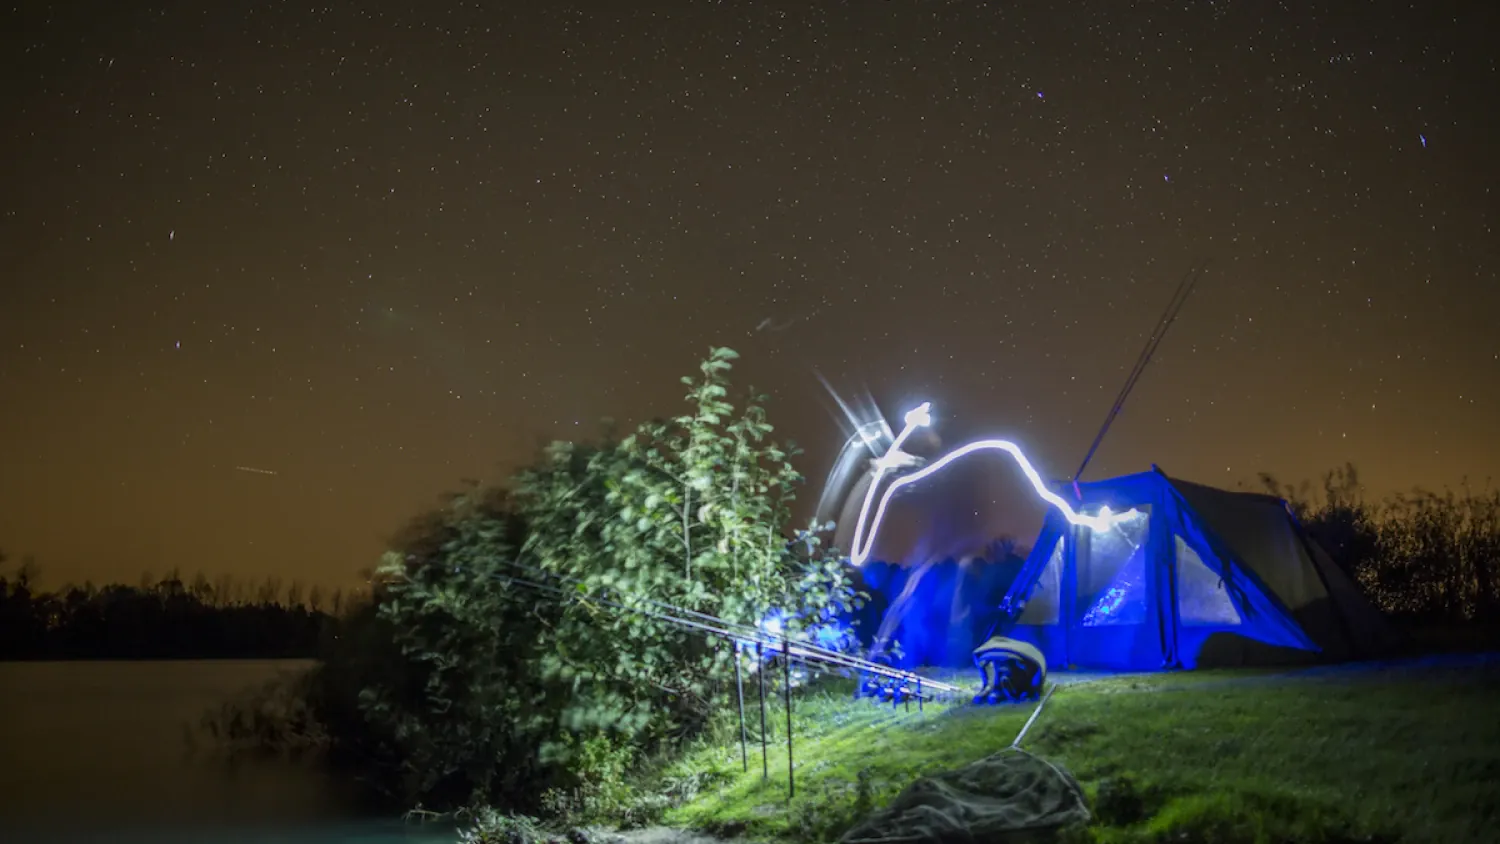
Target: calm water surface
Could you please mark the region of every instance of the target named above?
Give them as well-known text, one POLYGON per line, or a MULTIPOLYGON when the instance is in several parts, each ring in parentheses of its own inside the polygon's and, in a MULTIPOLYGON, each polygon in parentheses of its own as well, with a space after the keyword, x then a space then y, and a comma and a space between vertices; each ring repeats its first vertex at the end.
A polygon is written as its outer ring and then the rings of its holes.
POLYGON ((265 761, 231 767, 193 749, 187 735, 207 710, 283 672, 306 670, 312 663, 279 661, 0 663, 0 843, 59 844, 77 842, 243 844, 374 844, 452 841, 452 835, 406 827, 395 821, 363 817, 356 808, 352 785, 294 763, 265 761))

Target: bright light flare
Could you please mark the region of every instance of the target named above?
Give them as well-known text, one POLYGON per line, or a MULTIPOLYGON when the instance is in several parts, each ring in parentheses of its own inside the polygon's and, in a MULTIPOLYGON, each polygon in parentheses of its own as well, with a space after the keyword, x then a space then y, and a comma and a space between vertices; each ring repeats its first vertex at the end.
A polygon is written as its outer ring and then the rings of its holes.
POLYGON ((917 428, 931 426, 931 402, 925 402, 905 414, 905 427, 895 438, 885 455, 874 461, 876 472, 865 497, 855 529, 850 558, 853 565, 861 565, 868 559, 891 498, 900 488, 923 480, 962 458, 981 451, 1004 451, 1015 460, 1039 497, 1060 511, 1071 524, 1097 530, 1106 530, 1139 514, 1133 509, 1116 515, 1107 507, 1092 515, 1079 513, 1063 498, 1047 488, 1039 474, 1017 445, 1003 439, 984 439, 966 444, 920 470, 896 479, 885 490, 871 520, 870 512, 883 476, 901 464, 906 456, 901 447, 917 428))
POLYGON ((932 421, 931 416, 931 402, 925 402, 905 414, 904 421, 907 428, 926 427, 930 426, 932 421))
POLYGON ((868 394, 853 405, 840 396, 828 381, 819 375, 819 379, 835 404, 847 429, 853 431, 838 453, 824 481, 815 513, 819 522, 829 521, 843 504, 851 482, 865 472, 865 463, 860 452, 867 451, 870 458, 879 458, 887 445, 894 439, 895 434, 868 394))
POLYGON ((776 612, 773 612, 763 619, 758 626, 766 634, 773 637, 779 637, 783 635, 785 627, 782 615, 776 612))

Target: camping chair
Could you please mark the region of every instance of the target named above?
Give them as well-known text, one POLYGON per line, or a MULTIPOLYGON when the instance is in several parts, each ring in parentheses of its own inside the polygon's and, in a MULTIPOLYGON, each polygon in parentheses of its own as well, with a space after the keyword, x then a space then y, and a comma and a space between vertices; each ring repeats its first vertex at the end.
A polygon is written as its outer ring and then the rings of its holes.
POLYGON ((1040 651, 1028 643, 999 636, 994 636, 974 651, 975 663, 981 674, 982 688, 972 701, 976 704, 992 704, 1004 702, 1017 702, 1030 698, 1040 698, 1046 677, 1046 659, 1040 651))

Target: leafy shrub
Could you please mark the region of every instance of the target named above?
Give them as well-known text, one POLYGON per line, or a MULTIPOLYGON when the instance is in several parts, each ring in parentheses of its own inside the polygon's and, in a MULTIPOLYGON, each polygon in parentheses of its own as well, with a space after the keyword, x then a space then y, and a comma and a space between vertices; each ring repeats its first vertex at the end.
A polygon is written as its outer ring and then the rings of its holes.
MULTIPOLYGON (((750 626, 771 619, 790 635, 806 638, 857 603, 844 562, 811 531, 784 534, 801 476, 789 463, 796 449, 771 442, 772 428, 755 395, 737 410, 726 399, 733 351, 716 348, 687 385, 688 413, 642 425, 626 437, 590 444, 556 443, 507 490, 473 488, 412 524, 375 572, 372 600, 340 625, 322 664, 293 692, 307 703, 296 728, 401 804, 443 810, 494 804, 513 811, 540 812, 574 823, 645 823, 659 817, 673 797, 638 793, 630 784, 632 768, 703 733, 723 707, 736 656, 730 644, 662 617, 715 617, 750 626)), ((521 835, 530 829, 510 815, 491 814, 482 834, 521 835)), ((287 738, 250 720, 232 731, 287 738)))
POLYGON ((401 796, 409 803, 421 801, 443 808, 487 802, 502 794, 527 794, 546 776, 534 749, 557 729, 554 702, 563 696, 563 690, 550 688, 533 668, 540 657, 541 631, 558 617, 558 604, 514 584, 507 569, 521 543, 522 525, 509 514, 503 493, 459 497, 427 523, 404 552, 388 553, 381 568, 376 614, 400 656, 366 679, 357 701, 364 718, 399 761, 401 796))
POLYGON ((1298 487, 1284 486, 1267 474, 1260 481, 1269 491, 1286 499, 1310 534, 1385 613, 1425 622, 1466 623, 1493 617, 1500 611, 1500 490, 1437 493, 1419 490, 1378 503, 1366 501, 1356 468, 1350 464, 1327 473, 1317 492, 1307 482, 1298 487))
POLYGON ((536 819, 522 815, 510 815, 487 807, 475 812, 471 821, 460 830, 459 839, 460 844, 546 844, 554 839, 536 819))
POLYGON ((717 348, 701 366, 699 379, 687 378, 689 412, 670 420, 648 422, 620 440, 589 449, 565 442, 549 448, 541 464, 517 478, 518 511, 528 526, 526 556, 539 568, 574 582, 580 598, 567 603, 555 625, 549 627, 539 667, 545 676, 574 690, 561 718, 569 731, 606 729, 636 738, 649 748, 702 732, 733 672, 734 648, 663 616, 700 613, 735 624, 757 625, 771 617, 787 631, 799 636, 839 615, 856 600, 845 565, 809 531, 783 536, 802 477, 789 462, 796 449, 769 441, 773 429, 754 395, 738 411, 726 399, 733 351, 717 348))
POLYGON ((606 822, 621 822, 635 814, 633 810, 640 799, 627 779, 639 752, 632 744, 612 738, 603 732, 597 732, 582 741, 569 734, 553 745, 552 752, 559 757, 567 780, 565 785, 548 790, 542 797, 542 807, 547 816, 569 825, 585 825, 606 822))

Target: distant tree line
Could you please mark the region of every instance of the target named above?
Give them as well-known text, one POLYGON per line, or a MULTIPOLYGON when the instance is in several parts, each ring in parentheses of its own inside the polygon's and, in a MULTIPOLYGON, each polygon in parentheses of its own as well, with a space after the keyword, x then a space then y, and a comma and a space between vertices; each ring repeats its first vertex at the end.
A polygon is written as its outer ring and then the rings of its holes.
POLYGON ((1467 487, 1441 493, 1419 490, 1375 502, 1365 499, 1355 466, 1346 465, 1326 473, 1319 487, 1307 482, 1294 487, 1263 473, 1259 480, 1268 491, 1287 500, 1297 518, 1338 564, 1384 612, 1395 618, 1423 625, 1500 625, 1500 490, 1477 491, 1467 487))
POLYGON ((30 560, 11 570, 0 553, 0 660, 314 658, 324 635, 333 633, 335 617, 348 601, 341 590, 328 594, 315 587, 308 591, 296 582, 287 587, 274 577, 255 585, 224 576, 212 582, 201 573, 188 583, 174 572, 158 580, 146 575, 136 587, 122 584, 68 586, 56 591, 43 591, 36 586, 37 568, 30 560))

